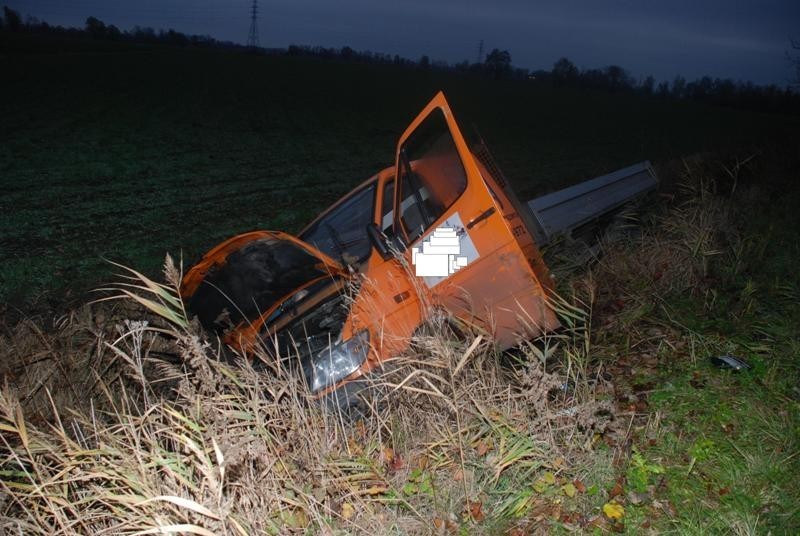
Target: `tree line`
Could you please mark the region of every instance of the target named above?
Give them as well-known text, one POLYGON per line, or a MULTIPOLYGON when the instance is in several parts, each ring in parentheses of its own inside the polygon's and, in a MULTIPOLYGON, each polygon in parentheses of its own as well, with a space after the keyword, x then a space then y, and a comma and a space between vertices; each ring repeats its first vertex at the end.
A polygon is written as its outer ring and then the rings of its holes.
POLYGON ((173 29, 163 30, 157 30, 151 27, 134 26, 131 30, 121 30, 113 24, 107 24, 93 16, 88 17, 83 28, 67 27, 59 25, 51 25, 34 17, 27 16, 24 20, 18 12, 4 5, 0 19, 0 31, 11 33, 50 34, 70 38, 80 39, 85 38, 110 41, 123 41, 148 44, 164 44, 178 46, 191 46, 237 48, 247 48, 240 44, 229 41, 221 41, 207 35, 188 35, 173 29))
POLYGON ((568 58, 562 58, 554 63, 551 71, 542 73, 554 86, 595 89, 600 89, 612 92, 638 93, 650 97, 662 99, 689 100, 724 106, 764 111, 770 111, 800 113, 800 95, 790 86, 782 88, 774 84, 758 85, 748 81, 737 81, 706 76, 690 81, 679 75, 671 81, 663 81, 656 83, 654 76, 648 76, 638 81, 622 67, 615 65, 608 66, 603 69, 578 69, 568 58))
MULTIPOLYGON (((486 78, 516 80, 562 88, 635 94, 650 98, 668 100, 688 100, 729 107, 771 112, 800 114, 800 95, 790 86, 782 88, 774 84, 764 85, 705 76, 690 82, 680 75, 669 81, 657 81, 652 75, 637 79, 621 66, 611 65, 601 68, 579 69, 569 58, 561 58, 555 62, 550 70, 531 70, 514 67, 509 50, 493 49, 477 62, 464 61, 456 63, 433 60, 426 54, 415 60, 378 52, 355 50, 348 46, 337 48, 291 44, 287 49, 250 48, 237 43, 217 40, 207 35, 188 35, 172 29, 162 30, 137 26, 125 32, 92 16, 87 18, 83 28, 68 28, 50 25, 33 17, 23 20, 19 13, 5 6, 0 17, 0 31, 11 32, 46 33, 89 39, 183 46, 232 48, 258 53, 280 54, 357 62, 388 64, 424 70, 448 71, 486 78)), ((797 70, 796 84, 800 85, 800 57, 789 56, 789 60, 797 70)), ((800 43, 792 42, 794 50, 800 50, 800 43)))

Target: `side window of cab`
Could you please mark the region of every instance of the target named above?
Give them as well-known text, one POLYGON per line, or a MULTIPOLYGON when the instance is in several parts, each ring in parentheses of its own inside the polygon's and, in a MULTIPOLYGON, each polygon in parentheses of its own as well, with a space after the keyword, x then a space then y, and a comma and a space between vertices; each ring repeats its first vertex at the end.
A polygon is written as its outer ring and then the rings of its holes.
POLYGON ((399 150, 400 195, 395 204, 400 216, 399 221, 410 245, 433 225, 458 198, 465 191, 467 184, 466 172, 442 110, 437 108, 426 117, 416 130, 408 137, 399 150))

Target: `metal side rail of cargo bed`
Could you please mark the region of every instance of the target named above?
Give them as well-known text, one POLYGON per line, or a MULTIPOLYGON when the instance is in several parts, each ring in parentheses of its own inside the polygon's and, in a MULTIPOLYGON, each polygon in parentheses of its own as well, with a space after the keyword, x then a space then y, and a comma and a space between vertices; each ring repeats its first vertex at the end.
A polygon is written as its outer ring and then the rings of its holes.
POLYGON ((649 161, 644 161, 619 170, 534 199, 527 202, 536 226, 535 231, 537 242, 540 246, 550 243, 556 236, 568 235, 578 228, 612 212, 616 209, 656 188, 658 180, 649 161))

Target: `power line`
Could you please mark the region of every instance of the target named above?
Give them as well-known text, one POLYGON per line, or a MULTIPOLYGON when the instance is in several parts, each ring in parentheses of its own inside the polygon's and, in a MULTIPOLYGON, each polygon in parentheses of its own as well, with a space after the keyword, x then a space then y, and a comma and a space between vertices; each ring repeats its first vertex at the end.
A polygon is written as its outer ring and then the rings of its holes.
POLYGON ((253 0, 251 8, 251 21, 247 43, 247 46, 251 48, 259 48, 259 39, 257 19, 258 8, 257 4, 257 0, 253 0))

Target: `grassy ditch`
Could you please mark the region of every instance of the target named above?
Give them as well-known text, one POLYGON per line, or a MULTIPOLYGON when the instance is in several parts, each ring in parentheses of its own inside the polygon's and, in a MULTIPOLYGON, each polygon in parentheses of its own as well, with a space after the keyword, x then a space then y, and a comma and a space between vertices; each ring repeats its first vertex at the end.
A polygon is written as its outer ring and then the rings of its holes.
POLYGON ((800 447, 798 283, 791 264, 800 257, 794 237, 798 216, 797 168, 767 150, 737 168, 735 158, 708 157, 682 160, 660 170, 665 185, 653 209, 624 217, 602 241, 602 254, 589 261, 577 245, 547 252, 559 282, 558 309, 566 329, 508 355, 496 355, 484 333, 468 331, 458 338, 444 329, 421 335, 379 384, 385 395, 362 420, 352 422, 311 402, 304 387, 281 369, 266 373, 220 361, 218 348, 187 319, 173 289, 181 275, 168 261, 161 285, 133 273, 134 292, 153 301, 126 300, 83 307, 59 318, 48 331, 34 318, 6 327, 0 345, 5 379, 0 402, 0 527, 8 533, 151 533, 167 531, 201 534, 309 533, 480 534, 583 533, 796 534, 800 528, 798 473, 800 447), (735 374, 711 367, 707 358, 726 352, 741 356, 753 367, 735 374))

